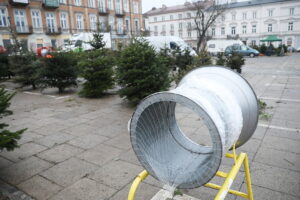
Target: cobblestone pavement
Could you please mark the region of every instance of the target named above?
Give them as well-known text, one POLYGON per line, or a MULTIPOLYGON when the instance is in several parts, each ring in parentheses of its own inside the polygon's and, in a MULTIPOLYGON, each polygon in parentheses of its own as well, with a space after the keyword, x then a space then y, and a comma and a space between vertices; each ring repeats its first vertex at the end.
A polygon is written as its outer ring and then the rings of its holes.
MULTIPOLYGON (((14 115, 4 118, 13 130, 28 128, 20 141, 21 147, 12 152, 0 152, 0 191, 7 194, 20 194, 18 199, 30 199, 24 193, 36 200, 71 200, 80 199, 99 200, 103 199, 120 200, 125 200, 131 183, 137 174, 143 170, 132 151, 127 128, 127 123, 134 109, 130 107, 116 95, 107 96, 101 99, 88 99, 80 98, 71 93, 61 96, 52 93, 41 95, 36 91, 18 92, 12 101, 11 109, 14 111, 14 115), (6 184, 13 186, 16 190, 6 184)), ((271 57, 247 58, 245 67, 243 69, 243 76, 251 83, 259 97, 270 107, 267 111, 271 116, 269 120, 260 120, 258 128, 252 138, 237 151, 247 152, 250 158, 250 164, 255 200, 299 200, 300 194, 300 53, 291 55, 282 57, 271 57)), ((149 176, 140 186, 137 192, 137 200, 145 200, 150 199, 161 189, 161 184, 149 176)), ((189 195, 205 200, 212 199, 217 191, 202 187, 185 192, 189 195)), ((193 135, 202 127, 198 127, 196 121, 186 120, 182 126, 193 135)), ((244 175, 240 173, 231 187, 245 191, 244 175)), ((221 169, 225 171, 230 170, 231 162, 224 160, 221 169)), ((182 112, 177 115, 183 120, 187 118, 187 113, 182 112)), ((220 179, 214 178, 212 182, 221 183, 220 179)), ((240 199, 230 195, 225 199, 240 199)))

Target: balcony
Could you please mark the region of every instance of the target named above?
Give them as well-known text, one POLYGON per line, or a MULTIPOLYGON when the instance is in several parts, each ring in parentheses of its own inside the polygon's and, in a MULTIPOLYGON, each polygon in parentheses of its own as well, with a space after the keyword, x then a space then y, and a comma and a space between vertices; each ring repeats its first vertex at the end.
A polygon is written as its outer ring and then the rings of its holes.
POLYGON ((12 5, 23 6, 21 5, 25 6, 29 4, 29 0, 9 0, 10 4, 12 5))
POLYGON ((33 33, 33 29, 32 26, 15 26, 15 30, 17 34, 29 34, 33 33))
POLYGON ((46 8, 54 8, 54 9, 59 7, 59 1, 57 0, 43 0, 43 6, 46 8))
POLYGON ((58 35, 62 33, 62 31, 60 27, 56 28, 58 29, 51 27, 46 27, 46 31, 45 31, 47 35, 58 35))
POLYGON ((115 11, 116 18, 117 17, 123 17, 125 14, 123 10, 122 9, 118 9, 118 7, 115 11))
POLYGON ((107 8, 103 7, 99 7, 99 14, 108 14, 109 12, 109 10, 107 8))

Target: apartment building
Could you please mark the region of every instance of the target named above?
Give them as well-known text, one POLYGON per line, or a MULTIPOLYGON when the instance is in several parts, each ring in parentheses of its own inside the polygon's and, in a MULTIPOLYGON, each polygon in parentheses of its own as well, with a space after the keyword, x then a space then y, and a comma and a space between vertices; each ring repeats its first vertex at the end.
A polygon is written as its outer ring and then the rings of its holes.
MULTIPOLYGON (((220 0, 216 2, 223 3, 229 1, 228 8, 224 14, 217 19, 215 23, 210 29, 208 35, 210 38, 217 39, 221 39, 234 38, 242 40, 246 45, 260 45, 260 40, 270 35, 275 35, 282 39, 284 44, 295 47, 300 47, 300 0, 256 0, 240 2, 236 0, 220 0)), ((197 33, 194 20, 195 10, 191 10, 188 1, 184 5, 172 6, 168 7, 164 5, 160 8, 154 8, 143 15, 146 17, 145 26, 150 32, 150 36, 167 35, 172 35, 180 37, 192 46, 196 48, 197 33)))
POLYGON ((142 9, 141 0, 0 0, 0 46, 8 47, 12 44, 11 31, 15 31, 17 37, 21 42, 24 49, 35 51, 36 48, 44 46, 59 47, 66 43, 74 33, 97 31, 99 25, 101 31, 111 33, 112 45, 114 48, 118 42, 123 42, 136 35, 139 35, 142 27, 142 9))

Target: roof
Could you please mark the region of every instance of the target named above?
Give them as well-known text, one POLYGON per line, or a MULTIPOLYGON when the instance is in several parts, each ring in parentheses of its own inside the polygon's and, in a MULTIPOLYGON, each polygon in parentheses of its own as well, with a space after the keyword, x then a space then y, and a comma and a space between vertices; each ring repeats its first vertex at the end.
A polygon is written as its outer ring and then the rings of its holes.
POLYGON ((233 8, 242 7, 249 6, 258 5, 272 3, 276 3, 290 1, 298 1, 296 0, 252 0, 250 1, 246 1, 240 2, 230 3, 228 4, 228 8, 233 8))
MULTIPOLYGON (((168 7, 164 5, 160 8, 155 8, 155 7, 143 14, 146 16, 156 15, 160 14, 176 12, 190 10, 192 9, 189 9, 193 6, 188 6, 192 4, 187 2, 185 4, 181 5, 172 6, 168 7)), ((228 8, 233 8, 251 6, 265 4, 272 3, 276 3, 290 1, 300 1, 298 0, 250 0, 252 1, 247 1, 231 3, 228 4, 228 8)))

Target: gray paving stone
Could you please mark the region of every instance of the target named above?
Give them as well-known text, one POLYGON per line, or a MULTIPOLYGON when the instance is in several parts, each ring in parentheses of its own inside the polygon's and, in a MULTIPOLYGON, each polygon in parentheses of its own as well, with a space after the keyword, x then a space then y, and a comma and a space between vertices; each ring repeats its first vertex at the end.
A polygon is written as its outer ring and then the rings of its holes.
POLYGON ((64 125, 60 123, 62 122, 54 122, 56 123, 51 123, 44 126, 40 128, 33 130, 36 132, 41 135, 50 135, 55 134, 61 131, 62 130, 68 128, 64 125))
POLYGON ((21 147, 16 149, 13 151, 4 151, 0 154, 4 157, 12 161, 16 162, 20 160, 31 156, 43 151, 47 149, 47 147, 31 142, 30 143, 26 143, 22 145, 21 146, 21 147))
MULTIPOLYGON (((83 178, 69 187, 66 188, 50 199, 53 200, 105 200, 109 198, 110 196, 116 192, 116 190, 112 188, 108 187, 93 180, 87 178, 83 178)), ((126 199, 123 196, 122 199, 126 199)))
POLYGON ((275 166, 282 168, 294 170, 300 172, 300 155, 295 153, 285 152, 287 151, 281 151, 273 149, 267 148, 260 148, 257 153, 255 157, 254 161, 257 162, 270 165, 275 166))
POLYGON ((0 169, 3 168, 4 168, 14 163, 2 157, 0 157, 0 169))
POLYGON ((258 149, 261 143, 261 140, 256 139, 252 138, 254 139, 250 138, 252 139, 248 140, 245 144, 238 148, 241 151, 247 152, 251 152, 253 153, 257 152, 258 149))
POLYGON ((20 189, 28 194, 38 200, 45 200, 54 195, 59 191, 63 188, 62 187, 42 177, 37 175, 30 179, 18 185, 18 189, 19 187, 20 189))
POLYGON ((300 173, 293 171, 276 167, 263 164, 255 162, 253 162, 251 170, 251 175, 252 183, 255 185, 276 191, 281 192, 295 196, 300 197, 299 189, 300 187, 299 176, 300 178, 300 173))
POLYGON ((11 184, 15 185, 49 168, 53 165, 50 163, 36 157, 31 157, 14 164, 7 167, 1 170, 0 171, 0 177, 5 181, 6 181, 11 184))
POLYGON ((60 132, 58 132, 58 133, 45 136, 42 138, 38 138, 40 139, 35 140, 35 142, 48 147, 53 147, 53 146, 61 144, 66 142, 76 137, 72 135, 60 132))
POLYGON ((116 137, 109 140, 103 143, 109 145, 125 150, 129 150, 131 147, 130 139, 129 134, 129 133, 125 134, 124 136, 124 134, 116 136, 116 137))
POLYGON ((70 158, 70 159, 58 164, 40 174, 44 177, 60 185, 65 187, 70 185, 74 183, 84 177, 87 176, 98 168, 97 166, 79 159, 77 158, 70 158))
POLYGON ((300 153, 300 147, 299 149, 300 142, 298 141, 293 140, 285 138, 276 137, 267 135, 264 139, 262 143, 262 146, 265 147, 279 150, 291 152, 296 153, 300 153))
MULTIPOLYGON (((155 187, 145 183, 141 183, 138 188, 136 192, 135 200, 149 200, 161 189, 156 187, 155 187)), ((131 184, 129 184, 121 190, 116 193, 115 195, 110 198, 110 200, 119 200, 126 199, 127 196, 130 189, 131 184)))
POLYGON ((50 149, 38 154, 37 156, 43 159, 51 162, 58 163, 63 161, 82 152, 84 150, 67 144, 63 144, 54 147, 50 149))
POLYGON ((293 140, 300 141, 300 136, 299 132, 295 131, 287 131, 275 129, 269 129, 266 134, 270 136, 272 136, 286 138, 293 140))
POLYGON ((22 135, 21 138, 18 142, 19 145, 20 143, 20 145, 25 143, 32 142, 37 139, 40 138, 44 137, 43 136, 38 134, 33 131, 27 131, 29 130, 25 131, 22 135))
POLYGON ((255 139, 262 140, 266 133, 267 129, 268 128, 262 127, 260 127, 258 126, 255 131, 251 138, 255 139))
POLYGON ((139 166, 122 161, 113 161, 105 165, 98 170, 93 173, 89 176, 91 179, 96 180, 96 181, 111 187, 119 190, 120 189, 126 185, 132 182, 132 181, 143 169, 139 166))
POLYGON ((134 164, 139 165, 141 165, 134 152, 131 148, 130 150, 127 151, 122 153, 122 154, 119 155, 119 158, 124 161, 134 164))
POLYGON ((107 145, 101 144, 99 144, 93 148, 86 151, 76 156, 79 157, 77 158, 83 159, 91 163, 101 166, 110 161, 118 157, 121 152, 122 154, 122 150, 107 145))
POLYGON ((86 135, 78 137, 74 139, 69 141, 68 143, 72 145, 77 146, 84 149, 88 149, 92 148, 97 145, 104 142, 105 141, 109 139, 106 137, 94 134, 86 134, 86 135))
POLYGON ((68 128, 63 130, 63 132, 65 132, 75 136, 84 136, 88 134, 95 134, 97 132, 97 128, 84 124, 81 124, 71 127, 68 128))
MULTIPOLYGON (((254 199, 261 200, 299 200, 299 198, 280 192, 279 192, 265 188, 254 185, 252 185, 253 195, 254 199)), ((242 192, 243 192, 247 193, 246 184, 244 183, 242 187, 242 192)), ((243 200, 246 198, 238 197, 237 200, 243 200)))

